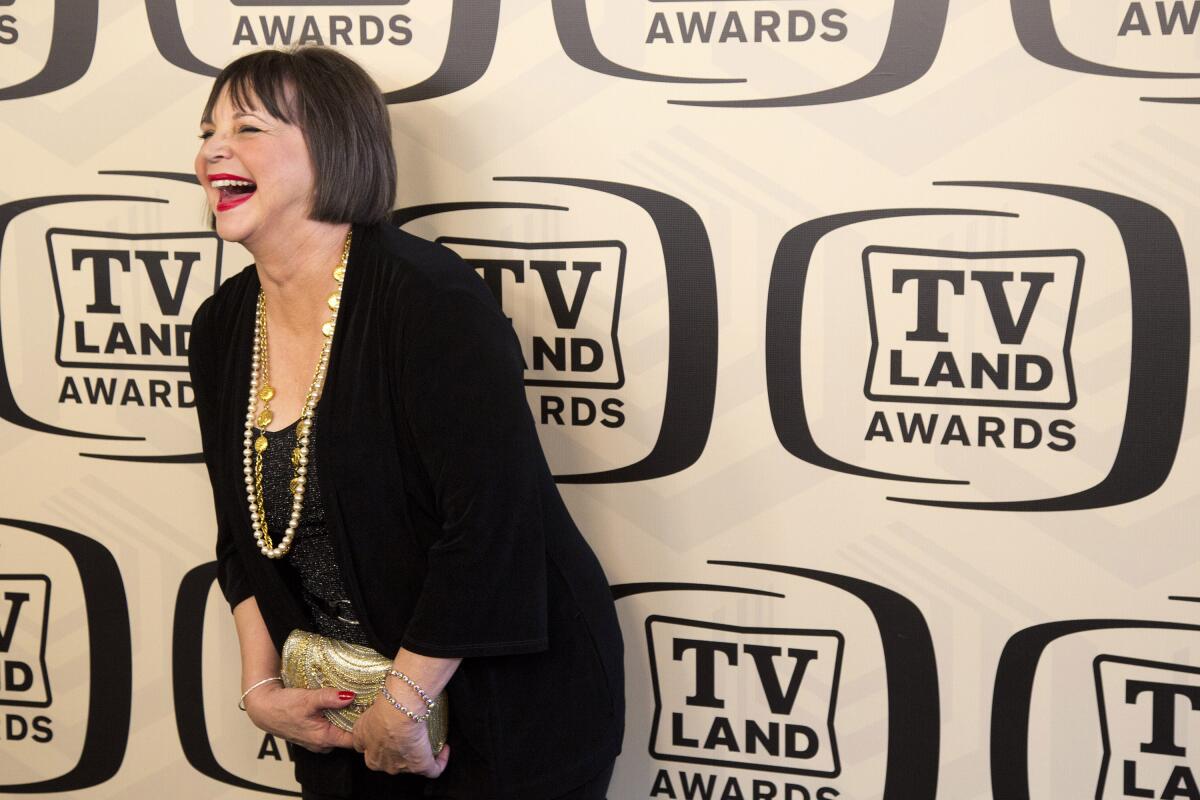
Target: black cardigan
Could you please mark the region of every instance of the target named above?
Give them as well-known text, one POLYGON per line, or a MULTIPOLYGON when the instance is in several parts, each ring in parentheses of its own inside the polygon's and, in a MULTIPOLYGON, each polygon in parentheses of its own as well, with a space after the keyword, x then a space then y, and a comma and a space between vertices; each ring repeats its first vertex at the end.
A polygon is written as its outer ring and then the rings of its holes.
MULTIPOLYGON (((623 662, 620 632, 606 578, 558 494, 537 438, 522 384, 523 364, 516 336, 480 278, 454 252, 391 227, 356 225, 327 378, 316 416, 321 442, 315 464, 343 574, 368 639, 378 651, 392 656, 401 646, 427 656, 465 658, 449 685, 450 743, 464 743, 437 784, 473 797, 551 797, 587 779, 619 753, 623 724, 623 662)), ((189 359, 203 443, 216 508, 218 581, 231 607, 253 594, 276 646, 307 620, 298 599, 288 591, 276 565, 254 547, 245 493, 242 448, 258 277, 252 266, 226 281, 195 313, 189 359)), ((331 760, 297 749, 297 776, 308 789, 330 791, 343 784, 348 750, 331 760)))

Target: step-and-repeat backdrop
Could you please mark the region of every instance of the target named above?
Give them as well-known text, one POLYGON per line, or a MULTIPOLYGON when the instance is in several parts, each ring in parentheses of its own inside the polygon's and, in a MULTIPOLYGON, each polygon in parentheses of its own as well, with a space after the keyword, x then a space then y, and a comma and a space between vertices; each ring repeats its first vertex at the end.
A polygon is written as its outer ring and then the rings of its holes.
POLYGON ((233 798, 296 794, 288 745, 255 729, 235 707, 240 681, 231 617, 214 584, 212 509, 185 358, 196 306, 251 258, 209 231, 202 196, 190 173, 202 105, 218 67, 255 48, 316 43, 342 48, 372 71, 390 103, 401 172, 396 225, 448 245, 474 263, 513 321, 525 350, 529 404, 565 499, 608 572, 624 630, 628 725, 610 796, 619 800, 1023 800, 1200 798, 1200 444, 1189 372, 1200 200, 1200 3, 1195 0, 162 0, 0 0, 0 792, 88 798, 233 798))

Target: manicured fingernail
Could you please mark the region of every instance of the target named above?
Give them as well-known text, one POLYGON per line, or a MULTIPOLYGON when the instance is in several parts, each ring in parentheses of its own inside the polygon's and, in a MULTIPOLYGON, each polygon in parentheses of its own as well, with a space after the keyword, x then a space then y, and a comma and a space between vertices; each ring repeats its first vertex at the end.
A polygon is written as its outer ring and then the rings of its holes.
POLYGON ((338 696, 339 700, 345 701, 352 700, 356 697, 356 693, 352 691, 339 691, 338 696))

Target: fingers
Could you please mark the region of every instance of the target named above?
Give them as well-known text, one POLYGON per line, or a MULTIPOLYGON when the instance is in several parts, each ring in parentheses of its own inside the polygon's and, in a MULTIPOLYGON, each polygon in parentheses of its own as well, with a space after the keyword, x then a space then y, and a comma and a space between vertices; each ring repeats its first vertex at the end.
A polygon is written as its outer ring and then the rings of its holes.
POLYGON ((423 759, 418 756, 418 761, 408 760, 396 753, 376 748, 367 749, 364 753, 364 762, 369 769, 394 775, 404 773, 409 773, 431 778, 438 778, 446 768, 451 749, 447 743, 436 757, 430 755, 423 759))
POLYGON ((445 769, 449 758, 450 750, 450 745, 445 743, 440 752, 434 757, 434 770, 431 774, 427 774, 427 777, 434 778, 440 776, 445 769))
POLYGON ((330 725, 329 732, 326 741, 330 748, 335 748, 358 749, 354 736, 350 733, 334 726, 330 725))
POLYGON ((390 775, 396 775, 410 771, 404 761, 394 758, 388 758, 374 750, 369 750, 364 755, 364 762, 370 770, 378 772, 384 772, 390 775))
POLYGON ((344 748, 349 749, 354 748, 354 741, 351 734, 328 723, 324 730, 308 730, 301 736, 295 736, 287 740, 293 743, 298 744, 315 753, 329 753, 335 748, 344 748))
POLYGON ((413 764, 410 771, 428 778, 437 778, 444 771, 449 755, 448 745, 444 746, 441 752, 434 756, 431 746, 426 739, 418 757, 418 762, 413 764))
POLYGON ((328 687, 317 690, 309 690, 308 699, 312 709, 317 710, 340 708, 347 706, 355 699, 355 692, 328 687))

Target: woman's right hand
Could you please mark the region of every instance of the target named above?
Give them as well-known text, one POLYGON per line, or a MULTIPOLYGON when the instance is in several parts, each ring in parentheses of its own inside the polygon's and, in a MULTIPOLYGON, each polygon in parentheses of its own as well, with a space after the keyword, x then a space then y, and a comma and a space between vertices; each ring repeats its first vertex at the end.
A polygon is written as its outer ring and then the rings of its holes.
POLYGON ((333 725, 323 714, 323 710, 348 706, 354 700, 354 693, 333 688, 311 689, 290 689, 268 684, 250 693, 244 702, 248 716, 258 728, 317 753, 327 753, 336 747, 353 748, 353 736, 333 725))

